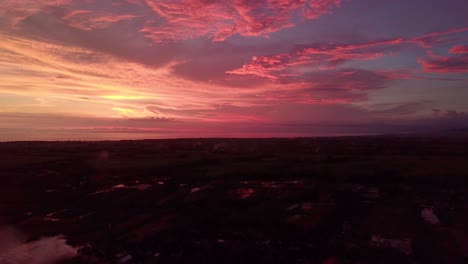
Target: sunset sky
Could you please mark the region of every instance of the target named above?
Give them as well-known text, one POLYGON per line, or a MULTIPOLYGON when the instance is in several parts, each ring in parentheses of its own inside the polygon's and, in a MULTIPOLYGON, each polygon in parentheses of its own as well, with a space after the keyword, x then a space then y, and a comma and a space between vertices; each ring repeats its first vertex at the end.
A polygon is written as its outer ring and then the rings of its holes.
POLYGON ((432 131, 468 127, 468 1, 464 0, 115 0, 0 0, 0 140, 55 139, 102 139, 194 137, 263 137, 344 135, 432 131))

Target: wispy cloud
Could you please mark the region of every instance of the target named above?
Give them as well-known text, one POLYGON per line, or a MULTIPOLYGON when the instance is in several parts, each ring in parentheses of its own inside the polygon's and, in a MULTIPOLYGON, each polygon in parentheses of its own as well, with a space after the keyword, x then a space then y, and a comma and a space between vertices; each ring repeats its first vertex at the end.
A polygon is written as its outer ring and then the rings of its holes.
POLYGON ((148 21, 142 31, 149 37, 157 42, 196 38, 206 36, 215 41, 223 41, 235 34, 246 36, 266 36, 270 33, 294 26, 294 22, 306 19, 315 19, 329 12, 340 5, 341 0, 287 0, 283 1, 269 0, 258 1, 240 0, 213 1, 193 0, 146 0, 146 2, 159 17, 151 21, 148 21))
POLYGON ((352 60, 374 60, 386 55, 392 46, 400 45, 403 41, 402 37, 394 39, 355 44, 344 44, 324 43, 309 45, 297 45, 290 53, 265 56, 254 56, 250 63, 244 65, 240 68, 226 72, 230 74, 237 74, 256 75, 277 80, 280 76, 289 75, 298 75, 300 71, 294 68, 306 65, 321 70, 332 69, 339 65, 352 60))
POLYGON ((464 46, 454 46, 450 51, 450 53, 454 53, 454 55, 448 57, 446 56, 440 56, 435 54, 431 52, 426 56, 419 59, 419 62, 422 66, 424 70, 428 72, 449 73, 453 73, 468 72, 468 51, 464 50, 464 46))
POLYGON ((130 14, 112 14, 104 12, 99 12, 91 10, 74 10, 69 12, 64 16, 62 18, 68 25, 82 30, 86 30, 101 29, 106 28, 113 24, 121 21, 130 20, 136 18, 137 16, 130 14))

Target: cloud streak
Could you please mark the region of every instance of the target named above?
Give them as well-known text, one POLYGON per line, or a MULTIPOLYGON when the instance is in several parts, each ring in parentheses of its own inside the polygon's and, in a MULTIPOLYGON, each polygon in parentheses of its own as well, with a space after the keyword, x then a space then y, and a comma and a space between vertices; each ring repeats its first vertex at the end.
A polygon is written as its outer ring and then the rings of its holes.
POLYGON ((223 41, 232 36, 238 34, 244 36, 264 36, 285 28, 293 27, 296 21, 311 19, 316 19, 321 16, 340 6, 341 0, 287 0, 283 1, 271 0, 254 1, 244 0, 226 0, 214 1, 192 0, 146 0, 146 4, 159 16, 152 21, 148 21, 142 31, 148 37, 157 42, 161 42, 195 38, 206 36, 215 41, 223 41))
POLYGON ((468 52, 461 50, 461 52, 458 50, 456 55, 448 57, 436 55, 432 53, 426 56, 419 59, 419 62, 422 66, 424 70, 428 72, 447 73, 459 73, 468 72, 468 52), (462 53, 459 56, 458 53, 462 53))
POLYGON ((137 16, 129 14, 116 15, 103 12, 98 12, 90 10, 75 10, 68 13, 62 18, 66 24, 72 27, 83 30, 87 30, 100 29, 106 28, 115 23, 122 21, 130 20, 136 18, 137 16))
POLYGON ((311 66, 317 69, 325 70, 334 68, 349 61, 356 60, 374 60, 382 57, 388 54, 384 52, 394 46, 400 45, 403 41, 402 37, 394 39, 356 44, 338 44, 328 43, 309 45, 300 45, 295 47, 290 53, 265 56, 254 56, 250 63, 243 65, 241 68, 225 72, 229 74, 254 75, 267 78, 277 79, 281 76, 293 76, 298 74, 296 68, 304 65, 311 66))

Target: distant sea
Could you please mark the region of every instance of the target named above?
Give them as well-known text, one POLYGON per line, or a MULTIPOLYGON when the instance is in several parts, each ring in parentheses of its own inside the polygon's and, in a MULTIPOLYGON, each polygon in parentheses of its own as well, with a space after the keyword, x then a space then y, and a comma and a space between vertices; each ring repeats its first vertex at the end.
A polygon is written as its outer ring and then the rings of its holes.
POLYGON ((15 141, 93 141, 116 140, 130 140, 153 139, 176 138, 179 136, 173 135, 165 135, 153 133, 67 133, 39 134, 33 133, 35 134, 0 134, 0 142, 15 141))
POLYGON ((115 133, 117 132, 108 133, 102 132, 100 133, 32 133, 28 134, 24 133, 0 133, 0 142, 21 141, 83 141, 130 140, 155 139, 195 138, 281 138, 304 137, 322 137, 353 136, 364 135, 362 134, 295 134, 291 133, 279 134, 245 133, 225 134, 217 135, 205 133, 140 133, 123 132, 115 133))

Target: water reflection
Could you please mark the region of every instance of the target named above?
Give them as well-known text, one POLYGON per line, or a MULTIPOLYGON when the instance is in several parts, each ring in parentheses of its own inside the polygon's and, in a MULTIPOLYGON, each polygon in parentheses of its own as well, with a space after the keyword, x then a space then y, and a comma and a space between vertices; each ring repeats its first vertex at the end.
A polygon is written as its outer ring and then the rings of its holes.
POLYGON ((59 236, 43 238, 42 239, 30 242, 21 242, 19 237, 10 233, 2 238, 2 242, 0 245, 0 263, 5 264, 16 264, 20 263, 37 264, 50 264, 65 259, 75 257, 78 250, 66 244, 66 241, 63 236, 59 236))

